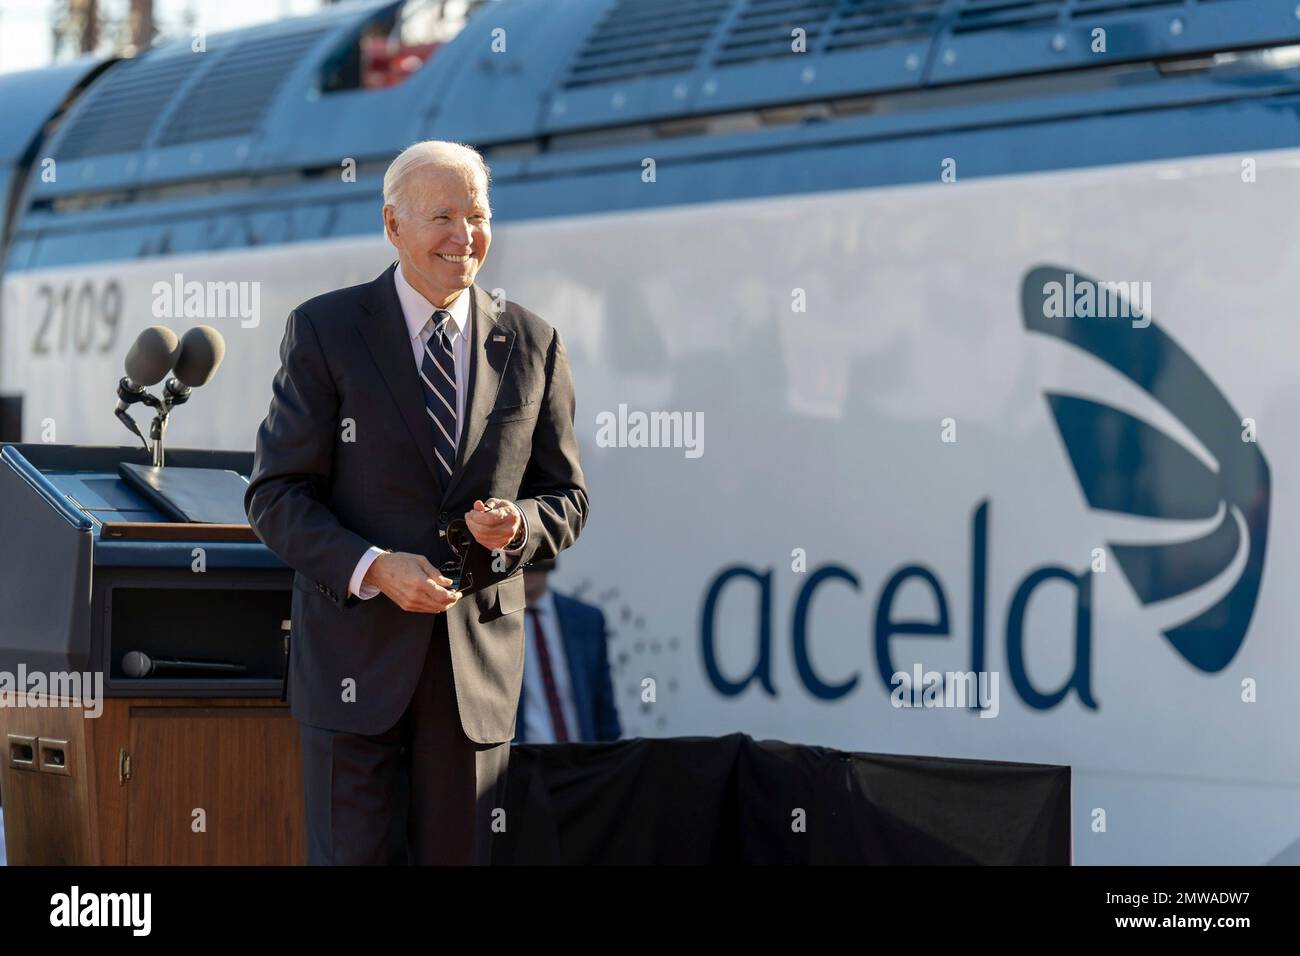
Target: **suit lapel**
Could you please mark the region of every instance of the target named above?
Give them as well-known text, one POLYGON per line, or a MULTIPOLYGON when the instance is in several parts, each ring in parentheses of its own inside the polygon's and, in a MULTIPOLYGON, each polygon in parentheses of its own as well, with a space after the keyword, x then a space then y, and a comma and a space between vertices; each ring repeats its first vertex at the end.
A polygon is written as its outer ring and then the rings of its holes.
POLYGON ((440 467, 437 462, 433 431, 425 406, 424 392, 414 362, 408 330, 394 282, 395 262, 373 283, 365 307, 368 314, 361 317, 357 324, 407 427, 415 441, 435 483, 440 482, 440 467))
POLYGON ((450 498, 464 476, 466 463, 472 456, 483 436, 487 418, 495 404, 502 377, 514 345, 515 333, 497 324, 497 307, 491 296, 476 284, 471 289, 471 340, 469 354, 468 396, 465 405, 465 421, 462 425, 455 466, 444 498, 450 498))

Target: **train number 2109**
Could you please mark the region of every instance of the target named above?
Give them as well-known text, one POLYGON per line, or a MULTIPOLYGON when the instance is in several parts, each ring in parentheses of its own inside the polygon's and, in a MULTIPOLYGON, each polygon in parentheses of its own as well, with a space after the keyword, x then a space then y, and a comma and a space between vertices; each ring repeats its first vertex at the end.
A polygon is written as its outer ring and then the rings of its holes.
POLYGON ((116 279, 110 279, 99 284, 90 280, 64 282, 60 285, 42 284, 36 290, 36 298, 43 301, 39 322, 33 343, 33 355, 66 354, 70 351, 81 354, 97 351, 104 354, 114 346, 118 337, 123 301, 122 289, 116 279))

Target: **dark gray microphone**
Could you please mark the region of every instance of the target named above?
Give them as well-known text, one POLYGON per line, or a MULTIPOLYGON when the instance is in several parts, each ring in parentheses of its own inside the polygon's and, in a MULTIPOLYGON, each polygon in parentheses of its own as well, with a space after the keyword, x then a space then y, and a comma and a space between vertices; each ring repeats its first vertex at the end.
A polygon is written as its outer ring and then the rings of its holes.
POLYGON ((186 331, 180 341, 179 353, 174 361, 175 377, 184 387, 199 387, 209 382, 224 358, 225 348, 224 339, 217 330, 209 326, 199 326, 186 331))
POLYGON ((179 340, 176 334, 166 326, 151 326, 141 332, 127 353, 124 364, 127 377, 134 386, 151 386, 162 380, 178 359, 179 340))
POLYGON ((179 341, 175 333, 165 326, 151 326, 141 332, 128 350, 124 363, 126 375, 119 383, 118 390, 119 401, 117 411, 120 415, 130 405, 143 399, 145 388, 161 381, 178 359, 179 341))
POLYGON ((118 402, 115 411, 115 416, 148 447, 147 443, 128 411, 132 404, 143 402, 157 407, 159 400, 148 393, 146 387, 157 383, 165 376, 177 359, 179 348, 179 341, 175 333, 165 326, 150 326, 140 333, 128 351, 124 363, 126 376, 120 379, 117 388, 118 402))
POLYGON ((245 665, 230 662, 207 660, 193 660, 162 658, 151 658, 140 650, 126 653, 122 660, 122 670, 129 677, 137 679, 156 675, 160 676, 169 673, 183 676, 208 674, 219 675, 228 675, 244 673, 246 669, 245 665))

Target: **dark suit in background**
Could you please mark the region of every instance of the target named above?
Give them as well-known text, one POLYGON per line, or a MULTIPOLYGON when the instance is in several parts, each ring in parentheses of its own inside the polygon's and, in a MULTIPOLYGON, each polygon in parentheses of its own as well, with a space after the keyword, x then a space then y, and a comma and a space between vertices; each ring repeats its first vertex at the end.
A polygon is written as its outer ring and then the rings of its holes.
MULTIPOLYGON (((608 635, 604 614, 599 608, 549 589, 542 598, 553 600, 558 636, 564 653, 567 699, 563 701, 563 712, 575 714, 577 727, 567 727, 570 740, 594 742, 617 740, 621 735, 621 726, 615 702, 608 658, 608 635)), ((525 719, 526 690, 521 690, 515 742, 555 742, 554 729, 550 720, 544 720, 541 734, 530 735, 525 719)), ((528 660, 536 661, 535 649, 531 641, 527 649, 528 660)), ((535 629, 530 626, 529 631, 535 636, 535 629)))
POLYGON ((269 412, 258 433, 254 467, 244 504, 260 540, 294 569, 288 697, 302 733, 310 862, 384 863, 415 862, 485 862, 490 847, 488 825, 513 734, 524 655, 524 590, 521 572, 463 599, 443 614, 406 613, 383 594, 363 602, 348 592, 352 573, 370 546, 424 555, 437 567, 451 555, 440 532, 482 498, 513 500, 526 518, 527 536, 522 552, 508 558, 507 574, 532 560, 552 557, 575 541, 587 518, 588 501, 573 429, 575 399, 566 353, 556 330, 528 310, 510 301, 498 312, 490 295, 471 286, 468 395, 453 474, 442 488, 431 426, 391 268, 373 282, 325 294, 305 302, 288 317, 269 412))

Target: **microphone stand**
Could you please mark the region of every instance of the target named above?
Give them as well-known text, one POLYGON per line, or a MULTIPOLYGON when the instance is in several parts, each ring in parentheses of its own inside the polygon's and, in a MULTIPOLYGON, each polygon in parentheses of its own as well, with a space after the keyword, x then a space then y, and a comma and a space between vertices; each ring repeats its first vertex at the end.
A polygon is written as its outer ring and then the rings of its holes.
POLYGON ((119 399, 126 406, 135 403, 143 403, 154 409, 156 413, 150 425, 150 441, 146 440, 126 407, 121 407, 115 411, 116 416, 129 430, 140 438, 146 452, 151 455, 152 463, 155 467, 163 467, 165 457, 164 442, 167 425, 171 409, 188 401, 193 390, 173 377, 165 382, 162 398, 155 396, 141 387, 129 388, 129 380, 125 378, 119 383, 118 392, 119 399))
POLYGON ((157 409, 161 407, 163 401, 151 394, 142 387, 132 387, 129 379, 124 377, 120 380, 117 391, 120 406, 115 410, 116 417, 134 434, 140 439, 147 453, 151 451, 148 441, 144 437, 129 411, 129 405, 137 403, 143 403, 157 409))
POLYGON ((181 384, 179 380, 174 378, 168 378, 164 386, 164 393, 161 399, 150 396, 144 400, 156 409, 156 414, 151 423, 150 434, 152 441, 152 462, 155 467, 162 467, 164 463, 164 439, 170 411, 175 407, 188 401, 192 393, 191 387, 181 384))

